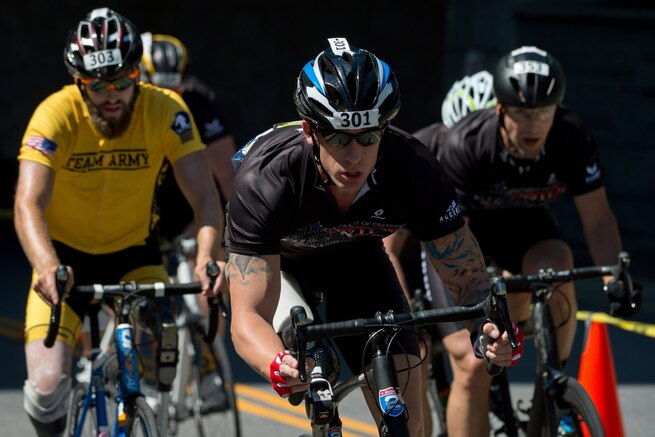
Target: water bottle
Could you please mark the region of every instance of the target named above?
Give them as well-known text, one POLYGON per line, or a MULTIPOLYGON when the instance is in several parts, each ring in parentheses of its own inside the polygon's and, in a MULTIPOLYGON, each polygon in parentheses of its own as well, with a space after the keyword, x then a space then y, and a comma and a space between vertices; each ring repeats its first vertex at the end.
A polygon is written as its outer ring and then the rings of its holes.
POLYGON ((137 353, 134 344, 134 334, 133 329, 129 323, 120 323, 116 329, 116 345, 122 384, 123 396, 140 392, 140 388, 137 353))

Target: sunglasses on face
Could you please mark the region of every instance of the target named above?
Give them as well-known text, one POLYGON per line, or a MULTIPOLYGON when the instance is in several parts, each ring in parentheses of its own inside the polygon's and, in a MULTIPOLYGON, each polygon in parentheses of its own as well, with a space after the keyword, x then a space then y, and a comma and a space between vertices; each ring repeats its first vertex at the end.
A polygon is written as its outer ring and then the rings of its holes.
POLYGON ((81 82, 87 86, 92 92, 100 94, 105 94, 112 90, 121 91, 127 89, 137 81, 139 76, 139 70, 137 69, 127 75, 111 81, 100 80, 87 78, 80 78, 81 82))
POLYGON ((505 112, 512 118, 524 121, 535 120, 541 121, 545 121, 549 120, 553 118, 556 111, 557 107, 556 105, 548 105, 548 106, 537 108, 506 107, 505 112))
POLYGON ((383 128, 377 128, 356 134, 349 134, 342 131, 331 130, 315 129, 324 141, 326 144, 340 148, 343 148, 353 140, 354 140, 362 146, 367 147, 380 142, 385 130, 384 126, 383 128))

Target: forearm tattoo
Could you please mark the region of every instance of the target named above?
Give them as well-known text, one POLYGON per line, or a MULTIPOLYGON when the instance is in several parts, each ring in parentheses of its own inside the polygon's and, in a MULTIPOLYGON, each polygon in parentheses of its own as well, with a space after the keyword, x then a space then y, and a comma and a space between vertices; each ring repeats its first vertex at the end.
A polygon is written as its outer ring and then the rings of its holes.
POLYGON ((459 230, 445 237, 425 243, 425 249, 430 256, 440 278, 451 292, 459 304, 477 303, 485 298, 489 291, 488 275, 484 259, 479 246, 474 236, 466 225, 459 230))
POLYGON ((248 285, 256 275, 262 272, 268 273, 270 271, 270 267, 266 261, 261 257, 235 254, 230 254, 228 260, 226 267, 227 277, 230 284, 234 281, 239 280, 242 285, 248 285))

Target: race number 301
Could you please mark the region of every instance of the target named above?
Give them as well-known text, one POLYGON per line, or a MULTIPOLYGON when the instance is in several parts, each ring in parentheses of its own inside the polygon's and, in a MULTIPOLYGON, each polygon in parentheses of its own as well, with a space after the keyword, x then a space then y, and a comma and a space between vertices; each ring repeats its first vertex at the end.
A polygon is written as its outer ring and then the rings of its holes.
POLYGON ((343 129, 356 129, 377 126, 379 125, 378 119, 379 113, 377 109, 372 110, 351 112, 344 112, 338 113, 338 117, 334 117, 339 120, 339 127, 343 129))

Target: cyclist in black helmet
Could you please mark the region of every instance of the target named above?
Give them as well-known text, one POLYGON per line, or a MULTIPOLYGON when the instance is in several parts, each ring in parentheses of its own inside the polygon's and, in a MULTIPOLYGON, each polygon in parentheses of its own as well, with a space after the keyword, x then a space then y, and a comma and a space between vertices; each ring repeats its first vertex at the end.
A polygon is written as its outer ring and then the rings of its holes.
MULTIPOLYGON (((180 94, 189 108, 197 125, 202 141, 206 144, 209 160, 221 197, 225 201, 231 197, 235 172, 230 159, 236 151, 234 138, 218 107, 215 92, 197 77, 187 72, 190 61, 190 55, 185 45, 176 36, 148 33, 141 34, 144 48, 141 66, 141 77, 144 82, 172 90, 180 94)), ((159 237, 169 242, 181 234, 193 235, 193 213, 170 171, 170 168, 157 191, 157 203, 161 217, 158 224, 159 237)))
MULTIPOLYGON (((300 382, 296 359, 285 350, 277 334, 288 321, 290 308, 297 303, 306 307, 310 318, 318 317, 312 293, 321 291, 325 298, 325 317, 330 321, 372 316, 378 311, 406 311, 410 308, 383 245, 381 239, 406 226, 425 244, 433 264, 460 304, 481 301, 490 288, 484 262, 474 238, 461 217, 454 190, 433 155, 413 137, 390 124, 400 108, 400 94, 397 79, 389 66, 370 52, 350 46, 345 38, 330 38, 328 48, 306 64, 299 75, 294 100, 302 121, 279 124, 254 138, 234 156, 238 166, 234 194, 230 200, 226 232, 229 254, 227 270, 232 306, 231 334, 237 352, 258 374, 271 381, 274 390, 283 397, 308 387, 300 382)), ((403 394, 408 406, 411 436, 423 436, 419 369, 398 373, 401 387, 409 377, 408 388, 403 394)), ((505 333, 500 339, 493 323, 484 323, 484 331, 497 340, 485 351, 486 357, 505 367, 515 362, 505 333)), ((352 372, 362 371, 361 354, 367 338, 361 336, 337 339, 337 344, 352 372)), ((407 367, 406 352, 411 366, 419 363, 417 337, 405 332, 398 334, 402 347, 391 352, 404 355, 398 369, 407 367)), ((483 321, 475 321, 468 328, 476 331, 483 321)))
MULTIPOLYGON (((144 48, 141 66, 141 78, 146 82, 175 91, 180 94, 189 108, 198 127, 201 140, 207 147, 206 151, 216 184, 223 200, 228 200, 232 193, 235 170, 230 159, 236 151, 234 139, 226 125, 217 105, 215 92, 207 85, 194 76, 187 73, 189 62, 189 53, 185 45, 177 38, 170 35, 141 33, 144 48)), ((161 248, 171 254, 171 245, 177 237, 188 237, 195 234, 193 212, 171 172, 170 162, 166 160, 164 174, 156 193, 156 201, 160 218, 157 228, 157 234, 161 248)), ((214 400, 225 399, 225 393, 219 393, 222 387, 215 385, 215 372, 202 375, 201 393, 204 398, 213 396, 214 400)), ((177 266, 175 256, 167 256, 165 260, 170 274, 175 273, 177 266)), ((207 314, 206 298, 197 300, 203 314, 207 314)), ((226 325, 219 319, 219 335, 225 336, 226 325)))
MULTIPOLYGON (((62 303, 60 332, 51 350, 44 346, 51 306, 60 301, 55 282, 55 271, 59 265, 67 266, 69 277, 66 290, 76 284, 168 281, 158 246, 151 233, 155 225, 154 189, 165 158, 172 162, 175 175, 194 210, 198 239, 197 271, 206 295, 212 296, 226 285, 221 275, 212 291, 204 267, 209 260, 222 258, 220 245, 223 227, 220 197, 213 183, 203 144, 187 107, 178 95, 138 82, 142 47, 140 35, 134 24, 110 8, 93 10, 72 29, 65 46, 64 61, 74 81, 42 102, 35 111, 23 137, 19 157, 20 163, 14 209, 16 230, 25 253, 34 270, 26 309, 25 338, 27 377, 24 387, 24 405, 38 436, 63 436, 71 381, 72 353, 89 305, 81 302, 62 303)), ((172 313, 161 311, 168 323, 157 326, 158 332, 174 345, 176 332, 172 313)), ((175 374, 175 361, 157 367, 158 381, 164 385, 170 384, 175 374)))
MULTIPOLYGON (((477 111, 467 115, 449 130, 439 148, 438 157, 449 176, 453 180, 470 227, 478 240, 485 256, 500 268, 513 273, 534 273, 542 269, 568 269, 573 267, 573 256, 570 247, 564 240, 548 204, 569 190, 577 208, 592 259, 596 264, 614 264, 622 247, 618 226, 606 196, 605 179, 594 140, 579 116, 562 104, 566 88, 566 77, 560 64, 549 52, 533 46, 523 46, 508 53, 500 59, 494 72, 494 90, 497 101, 495 108, 477 111)), ((561 358, 564 362, 570 354, 576 326, 577 301, 572 283, 561 284, 549 302, 558 329, 557 338, 561 358)), ((614 315, 628 316, 639 309, 639 295, 633 300, 623 292, 623 286, 607 277, 605 281, 614 315)), ((527 320, 530 309, 530 294, 509 295, 511 314, 519 320, 527 320)))

